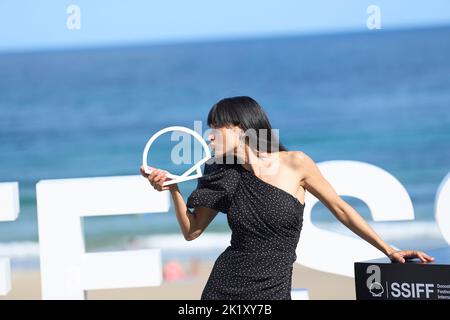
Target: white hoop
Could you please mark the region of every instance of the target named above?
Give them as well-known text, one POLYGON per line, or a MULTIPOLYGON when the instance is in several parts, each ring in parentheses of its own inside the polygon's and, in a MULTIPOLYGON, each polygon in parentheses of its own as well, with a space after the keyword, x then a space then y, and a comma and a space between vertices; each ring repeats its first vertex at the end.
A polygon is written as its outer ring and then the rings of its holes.
POLYGON ((181 176, 168 173, 169 174, 165 175, 173 180, 163 182, 163 186, 171 185, 172 184, 187 181, 192 179, 196 179, 203 176, 200 167, 203 164, 211 158, 211 153, 207 144, 205 140, 198 133, 191 129, 186 127, 178 126, 172 126, 161 130, 154 134, 148 141, 145 146, 142 159, 142 163, 144 168, 145 173, 149 174, 154 170, 148 170, 147 161, 148 152, 152 143, 161 135, 167 132, 172 131, 181 131, 192 135, 201 143, 206 155, 203 159, 198 162, 181 175, 181 176), (196 169, 197 173, 191 176, 187 176, 196 169))

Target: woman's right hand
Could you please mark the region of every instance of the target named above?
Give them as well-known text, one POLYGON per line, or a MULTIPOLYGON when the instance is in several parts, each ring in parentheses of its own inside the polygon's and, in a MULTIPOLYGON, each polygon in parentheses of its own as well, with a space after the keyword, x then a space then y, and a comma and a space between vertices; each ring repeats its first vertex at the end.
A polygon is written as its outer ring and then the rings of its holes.
POLYGON ((148 179, 148 180, 155 190, 162 191, 166 190, 170 190, 172 188, 176 188, 176 184, 172 184, 168 186, 163 186, 164 181, 173 180, 170 178, 166 177, 167 171, 147 166, 148 169, 152 170, 151 174, 145 173, 143 165, 142 167, 141 165, 140 170, 141 175, 148 179))

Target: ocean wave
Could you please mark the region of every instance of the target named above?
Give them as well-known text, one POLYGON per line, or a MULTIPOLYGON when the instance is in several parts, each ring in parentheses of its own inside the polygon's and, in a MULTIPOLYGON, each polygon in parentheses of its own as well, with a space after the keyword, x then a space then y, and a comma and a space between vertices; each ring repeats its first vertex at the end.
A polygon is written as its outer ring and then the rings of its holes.
POLYGON ((39 245, 37 242, 29 241, 22 241, 18 242, 12 242, 0 243, 0 257, 19 258, 30 258, 39 256, 39 245))

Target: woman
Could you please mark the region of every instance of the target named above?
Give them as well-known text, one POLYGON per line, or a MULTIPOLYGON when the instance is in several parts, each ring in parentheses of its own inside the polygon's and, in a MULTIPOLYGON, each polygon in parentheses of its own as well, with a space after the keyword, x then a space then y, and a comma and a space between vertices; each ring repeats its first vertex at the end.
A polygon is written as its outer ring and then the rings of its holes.
POLYGON ((199 178, 197 186, 185 203, 176 184, 162 187, 162 183, 167 180, 165 171, 156 169, 149 175, 145 174, 141 166, 141 172, 156 190, 170 190, 175 207, 176 215, 185 239, 190 241, 199 237, 219 211, 225 213, 232 233, 230 245, 217 258, 200 299, 291 299, 291 285, 293 265, 297 258, 295 253, 301 231, 305 204, 305 190, 309 191, 328 207, 337 218, 355 233, 383 252, 394 262, 404 263, 406 258, 419 258, 423 263, 435 260, 423 252, 408 250, 396 251, 381 239, 355 210, 338 195, 328 181, 324 178, 313 160, 302 151, 289 151, 281 144, 274 140, 271 124, 261 106, 252 98, 243 96, 223 99, 213 106, 208 115, 208 126, 214 130, 209 137, 216 162, 205 164, 203 176, 199 178), (252 138, 249 143, 245 137, 252 138))

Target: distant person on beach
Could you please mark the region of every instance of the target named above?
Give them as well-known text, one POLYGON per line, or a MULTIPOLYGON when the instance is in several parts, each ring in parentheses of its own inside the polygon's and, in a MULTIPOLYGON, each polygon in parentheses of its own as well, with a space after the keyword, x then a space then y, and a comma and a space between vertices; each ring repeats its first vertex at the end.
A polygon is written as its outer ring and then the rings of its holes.
POLYGON ((291 287, 293 264, 296 260, 296 249, 302 228, 306 189, 318 199, 345 225, 356 234, 380 250, 394 262, 404 263, 406 259, 419 258, 423 263, 435 260, 422 251, 410 250, 396 251, 380 238, 356 210, 341 198, 323 176, 312 158, 302 151, 288 151, 275 137, 270 123, 263 108, 252 98, 244 96, 221 99, 209 111, 207 122, 213 133, 209 137, 214 153, 214 162, 205 164, 203 175, 185 203, 177 185, 162 186, 163 182, 170 179, 166 177, 167 172, 155 168, 148 176, 141 166, 141 173, 157 191, 170 190, 180 228, 186 240, 192 241, 201 235, 219 211, 228 215, 228 223, 232 232, 230 245, 218 256, 200 299, 291 299, 291 287), (245 137, 256 139, 256 143, 248 142, 245 137))
POLYGON ((163 270, 163 274, 164 280, 169 281, 175 281, 184 280, 187 276, 181 264, 176 260, 171 260, 164 264, 163 270))

